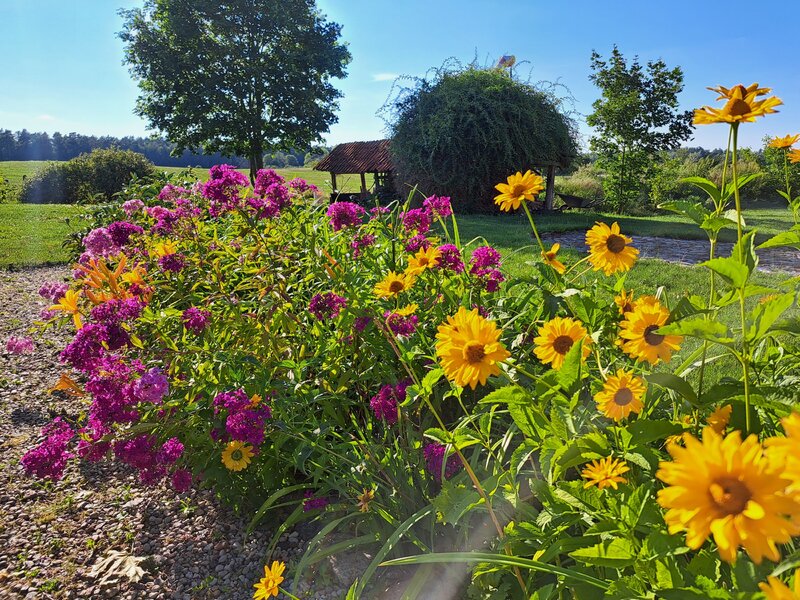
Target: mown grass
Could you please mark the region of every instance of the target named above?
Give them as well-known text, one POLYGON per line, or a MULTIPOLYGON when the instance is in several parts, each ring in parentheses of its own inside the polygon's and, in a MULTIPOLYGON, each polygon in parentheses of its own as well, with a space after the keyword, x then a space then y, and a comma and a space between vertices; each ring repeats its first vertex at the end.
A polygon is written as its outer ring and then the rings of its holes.
POLYGON ((69 234, 82 228, 85 224, 79 219, 79 215, 87 211, 85 206, 58 205, 40 205, 0 204, 0 268, 32 266, 67 262, 68 254, 61 245, 69 234))

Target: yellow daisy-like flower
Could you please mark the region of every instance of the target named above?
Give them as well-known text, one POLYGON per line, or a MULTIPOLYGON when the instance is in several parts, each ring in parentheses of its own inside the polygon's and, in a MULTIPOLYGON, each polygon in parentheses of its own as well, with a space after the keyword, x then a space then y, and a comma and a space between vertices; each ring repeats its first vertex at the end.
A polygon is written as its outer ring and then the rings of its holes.
POLYGON ((622 350, 638 361, 646 361, 654 365, 661 361, 669 363, 672 353, 679 350, 684 337, 675 335, 664 335, 656 333, 658 329, 665 325, 669 317, 669 311, 657 301, 654 303, 640 304, 636 306, 633 311, 625 314, 625 318, 620 324, 621 330, 619 335, 622 340, 622 350))
POLYGON ((161 257, 173 254, 177 252, 177 244, 172 240, 168 240, 155 244, 153 249, 156 256, 161 257))
MULTIPOLYGON (((679 444, 679 445, 683 443, 683 433, 668 436, 665 440, 665 448, 672 444, 679 444)), ((693 422, 691 415, 683 415, 678 422, 685 429, 691 426, 693 422)))
POLYGON ((614 299, 615 304, 618 306, 620 315, 624 315, 629 312, 632 312, 634 308, 634 294, 632 290, 628 295, 623 287, 620 293, 614 299))
POLYGON ((258 583, 254 584, 255 590, 253 600, 265 600, 273 596, 277 597, 280 591, 279 586, 284 580, 283 574, 286 566, 284 562, 274 561, 271 566, 264 565, 264 576, 258 583))
POLYGON ((792 164, 800 163, 800 149, 791 149, 787 154, 787 155, 789 162, 794 163, 792 164))
POLYGON ((421 247, 413 257, 409 258, 409 265, 405 272, 413 276, 417 275, 428 269, 432 268, 438 265, 439 260, 441 256, 441 251, 436 247, 430 246, 426 249, 421 247))
POLYGON ((50 306, 49 310, 57 311, 61 311, 67 314, 71 314, 76 330, 82 329, 81 311, 79 305, 80 292, 76 292, 75 290, 69 289, 63 297, 59 300, 57 304, 50 306))
POLYGON ((576 342, 583 339, 582 356, 585 361, 591 352, 589 346, 591 339, 582 323, 570 317, 555 317, 539 328, 538 335, 534 340, 535 347, 534 353, 541 362, 551 365, 553 369, 558 370, 562 367, 565 356, 576 342))
POLYGON ((781 423, 785 433, 785 437, 770 437, 765 442, 767 455, 774 469, 782 474, 784 478, 788 480, 790 490, 800 492, 800 413, 794 412, 782 419, 781 423))
POLYGON ((765 595, 767 600, 800 600, 800 568, 794 571, 794 582, 792 590, 777 578, 773 576, 768 576, 767 583, 759 583, 759 588, 765 595))
POLYGON ((415 277, 411 274, 403 273, 398 274, 391 270, 382 281, 375 285, 374 290, 375 295, 383 298, 396 297, 401 293, 406 291, 412 287, 415 281, 415 277))
POLYGON ((566 270, 565 266, 557 258, 557 254, 560 248, 560 243, 554 243, 549 251, 541 252, 544 262, 550 266, 560 274, 563 274, 566 270))
POLYGON ((732 411, 732 405, 724 405, 718 407, 711 413, 707 419, 707 423, 716 433, 721 434, 724 432, 728 425, 732 411))
POLYGON ((712 535, 721 558, 730 564, 734 562, 740 546, 744 548, 755 563, 760 564, 765 557, 774 561, 781 559, 777 544, 784 544, 800 532, 800 502, 785 493, 786 482, 779 473, 769 468, 769 462, 756 435, 751 435, 742 442, 739 430, 722 437, 710 427, 703 429, 702 442, 690 434, 684 434, 685 448, 674 444, 667 447, 673 462, 661 462, 656 476, 669 486, 658 492, 657 501, 667 511, 664 518, 671 534, 686 531, 686 545, 696 551, 712 535))
POLYGON ((438 327, 436 351, 446 377, 461 387, 470 386, 473 390, 479 384, 484 386, 489 376, 500 374, 499 363, 507 359, 510 354, 499 340, 501 333, 494 322, 486 319, 479 314, 477 308, 467 312, 465 307, 460 307, 456 315, 448 317, 447 322, 438 327))
POLYGON ((596 271, 602 269, 606 275, 630 270, 639 255, 639 250, 631 246, 632 238, 621 234, 617 221, 609 227, 606 223, 597 222, 586 234, 586 243, 590 248, 590 254, 589 261, 596 271))
POLYGON ((608 377, 601 391, 594 395, 598 410, 608 418, 619 421, 627 417, 632 413, 640 413, 643 407, 642 397, 646 389, 645 381, 631 372, 619 369, 616 374, 608 377))
POLYGON ((787 135, 783 137, 778 137, 772 138, 770 142, 768 143, 768 147, 780 149, 787 149, 792 147, 800 138, 800 134, 796 134, 794 135, 787 135))
POLYGON ((758 88, 758 84, 753 84, 746 88, 741 84, 729 89, 721 86, 717 88, 708 88, 721 94, 718 100, 726 100, 725 105, 720 109, 707 106, 695 110, 694 117, 694 124, 699 125, 723 123, 755 122, 755 118, 778 112, 773 108, 784 103, 774 96, 761 100, 757 100, 758 97, 769 93, 772 88, 758 88))
POLYGON ((358 503, 357 503, 360 512, 368 512, 370 503, 374 500, 375 495, 373 489, 364 489, 362 494, 358 498, 358 503))
POLYGON ((495 188, 501 193, 494 197, 494 203, 499 206, 501 211, 509 211, 518 209, 523 201, 528 200, 533 200, 544 188, 544 181, 542 177, 528 170, 523 174, 519 172, 507 178, 507 183, 496 184, 495 188))
POLYGON ((625 461, 618 459, 606 458, 593 461, 582 470, 582 477, 587 480, 583 487, 587 489, 593 485, 597 485, 598 489, 602 490, 607 487, 612 487, 615 491, 620 483, 627 483, 627 481, 622 475, 630 470, 625 461))
POLYGON ((415 313, 419 306, 415 303, 412 304, 409 304, 404 307, 394 310, 393 313, 402 316, 409 316, 415 313))
POLYGON ((251 461, 254 454, 251 446, 240 441, 230 441, 227 445, 221 456, 222 462, 227 469, 237 472, 247 468, 251 461))

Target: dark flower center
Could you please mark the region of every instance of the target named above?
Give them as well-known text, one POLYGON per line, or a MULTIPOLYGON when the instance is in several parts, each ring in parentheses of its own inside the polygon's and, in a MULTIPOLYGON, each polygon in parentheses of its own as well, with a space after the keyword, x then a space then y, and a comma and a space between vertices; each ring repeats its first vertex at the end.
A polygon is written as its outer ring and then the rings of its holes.
POLYGON ((622 252, 626 248, 626 243, 625 239, 621 236, 615 234, 611 234, 608 238, 606 242, 607 247, 609 251, 615 254, 622 252))
POLYGON ((485 357, 485 349, 484 345, 477 342, 469 342, 465 347, 463 352, 464 356, 468 363, 473 364, 481 363, 485 357))
POLYGON ((721 511, 727 515, 739 514, 743 512, 748 502, 752 498, 752 494, 744 482, 731 476, 721 477, 713 481, 709 487, 709 493, 713 502, 721 511))
POLYGON ((231 454, 231 459, 235 461, 239 461, 243 459, 243 455, 242 451, 237 449, 238 450, 234 450, 231 454))
POLYGON ((554 340, 553 345, 554 350, 558 353, 564 355, 568 352, 574 343, 574 340, 569 336, 565 335, 561 335, 554 340))
POLYGON ((510 195, 513 197, 520 197, 524 196, 527 190, 526 186, 522 184, 515 184, 512 188, 510 195))
POLYGON ((614 403, 620 406, 625 406, 632 402, 634 398, 634 396, 631 390, 627 388, 621 388, 614 394, 614 403))
POLYGON ((391 282, 389 286, 389 291, 392 293, 398 293, 404 289, 404 284, 400 281, 396 280, 391 282))
POLYGON ((646 343, 652 346, 658 346, 664 342, 665 336, 654 332, 662 326, 655 324, 657 325, 651 325, 646 328, 644 334, 644 339, 646 343))

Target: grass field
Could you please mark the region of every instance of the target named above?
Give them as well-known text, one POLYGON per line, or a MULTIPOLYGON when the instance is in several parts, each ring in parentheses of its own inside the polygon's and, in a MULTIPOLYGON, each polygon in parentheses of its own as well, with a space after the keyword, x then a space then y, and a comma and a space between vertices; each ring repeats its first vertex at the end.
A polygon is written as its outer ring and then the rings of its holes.
POLYGON ((62 247, 62 243, 70 233, 81 229, 84 225, 78 217, 87 208, 68 205, 40 205, 0 204, 0 268, 27 266, 36 266, 45 264, 62 263, 68 261, 68 254, 62 247))

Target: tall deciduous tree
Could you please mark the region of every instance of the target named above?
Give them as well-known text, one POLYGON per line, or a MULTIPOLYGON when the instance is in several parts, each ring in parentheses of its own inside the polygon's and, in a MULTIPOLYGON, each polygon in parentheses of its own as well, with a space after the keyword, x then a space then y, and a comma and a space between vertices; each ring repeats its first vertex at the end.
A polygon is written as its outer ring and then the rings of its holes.
POLYGON ((590 140, 590 148, 598 153, 600 164, 608 173, 604 184, 606 196, 617 208, 625 208, 638 196, 649 165, 659 151, 674 149, 692 134, 692 111, 678 111, 678 95, 683 89, 683 73, 680 67, 669 68, 662 60, 650 61, 643 67, 636 56, 629 64, 615 45, 609 59, 605 60, 596 52, 592 52, 590 80, 601 89, 601 97, 593 103, 594 112, 588 116, 587 122, 597 133, 590 140))
POLYGON ((344 77, 350 53, 340 40, 341 26, 327 20, 316 8, 314 0, 146 0, 143 8, 123 11, 124 27, 120 35, 126 46, 126 60, 142 91, 135 111, 175 144, 177 153, 185 149, 249 158, 252 177, 263 164, 263 153, 311 146, 336 120, 337 99, 342 95, 331 83, 331 79, 344 77))

